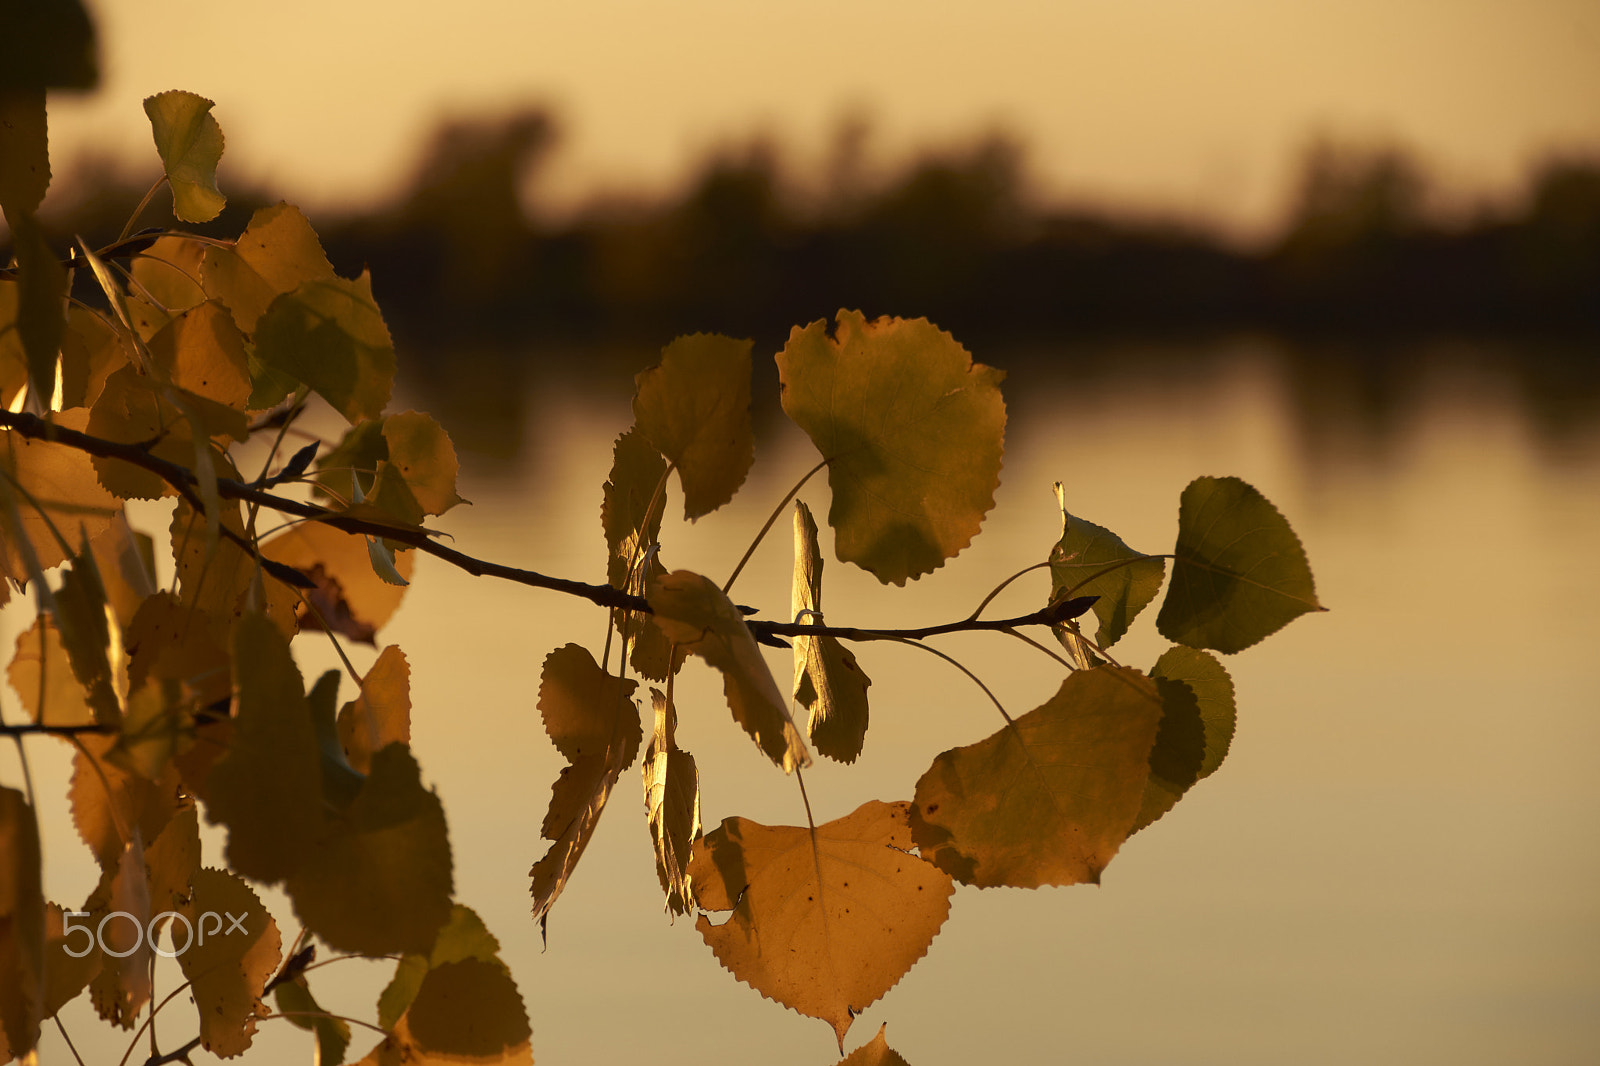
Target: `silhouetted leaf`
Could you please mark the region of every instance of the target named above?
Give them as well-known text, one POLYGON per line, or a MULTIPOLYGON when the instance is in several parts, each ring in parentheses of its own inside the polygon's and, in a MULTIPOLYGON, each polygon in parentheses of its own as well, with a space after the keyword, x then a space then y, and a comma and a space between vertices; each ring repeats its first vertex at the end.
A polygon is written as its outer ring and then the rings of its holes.
POLYGON ((1058 481, 1055 488, 1062 511, 1063 531, 1049 558, 1052 581, 1051 603, 1063 597, 1098 596, 1092 608, 1100 623, 1094 642, 1105 649, 1123 637, 1134 619, 1158 594, 1165 574, 1165 560, 1134 551, 1109 530, 1067 513, 1062 486, 1058 481))
POLYGON ((687 571, 676 571, 651 580, 647 597, 657 626, 675 645, 702 658, 724 675, 724 694, 734 717, 770 759, 787 773, 811 764, 811 758, 789 715, 788 707, 739 610, 718 587, 703 576, 687 571))
POLYGON ((1203 477, 1191 482, 1182 495, 1173 579, 1156 622, 1162 635, 1179 644, 1231 653, 1253 645, 1302 614, 1323 609, 1317 600, 1312 575, 1300 542, 1281 513, 1254 488, 1240 479, 1203 477))
POLYGON ((374 753, 367 779, 349 809, 330 817, 320 838, 305 852, 284 885, 302 922, 330 947, 338 951, 372 955, 427 951, 451 913, 452 861, 443 809, 436 795, 421 784, 419 766, 406 745, 395 742, 374 753))
POLYGON ((505 966, 498 958, 499 943, 474 911, 460 903, 453 905, 449 919, 438 935, 428 954, 407 954, 400 960, 394 977, 381 993, 378 1004, 378 1021, 381 1028, 391 1031, 414 1000, 429 970, 446 964, 472 958, 505 966))
POLYGON ((984 887, 1006 885, 1020 888, 1095 882, 1132 829, 1149 775, 1149 757, 1162 715, 1162 700, 1150 678, 1130 669, 1104 666, 1071 674, 1051 699, 981 742, 942 753, 918 782, 911 823, 919 851, 964 883, 984 887))
POLYGON ((350 1025, 341 1019, 329 1016, 312 995, 305 977, 301 975, 276 987, 274 993, 278 1012, 297 1027, 314 1033, 317 1041, 316 1066, 341 1066, 351 1038, 350 1025))
POLYGON ((741 818, 728 818, 696 847, 690 873, 699 904, 708 911, 733 910, 727 921, 716 926, 702 913, 695 926, 725 968, 764 996, 832 1026, 841 1046, 853 1018, 895 985, 922 956, 947 917, 953 885, 949 877, 913 854, 907 804, 870 801, 848 816, 816 827, 766 826, 741 818))
MULTIPOLYGON (((793 645, 795 668, 793 695, 797 702, 811 710, 806 732, 821 754, 850 764, 861 752, 868 723, 867 689, 872 682, 857 663, 855 655, 832 636, 796 635, 793 645)), ((822 622, 820 599, 823 563, 817 541, 817 527, 805 503, 795 501, 795 567, 792 590, 792 616, 798 621, 822 622)))
POLYGON ((29 386, 41 410, 49 408, 55 382, 55 374, 66 323, 67 274, 46 241, 37 221, 30 211, 12 210, 6 214, 18 271, 15 326, 26 359, 29 386))
MULTIPOLYGON (((63 1006, 81 994, 98 971, 101 961, 100 952, 91 950, 78 957, 68 953, 66 949, 81 950, 82 938, 76 938, 69 944, 66 938, 63 918, 64 908, 51 902, 46 908, 45 925, 44 958, 49 960, 45 975, 45 986, 41 1017, 46 1018, 54 1017, 63 1006)), ((0 1043, 4 1043, 3 1033, 0 1033, 0 1043)))
POLYGON ((45 991, 45 962, 46 906, 41 884, 41 851, 37 819, 21 791, 0 787, 0 1040, 19 1058, 29 1052, 37 1043, 45 991))
POLYGON ((281 937, 276 924, 252 889, 240 878, 224 870, 204 868, 194 876, 192 900, 180 910, 195 930, 194 944, 177 956, 199 1015, 201 1046, 219 1057, 233 1057, 250 1048, 258 1017, 266 1010, 261 998, 266 983, 281 959, 281 937), (208 929, 214 924, 221 928, 201 938, 201 927, 208 929), (207 921, 206 914, 218 916, 207 921))
POLYGON ((377 1066, 399 1066, 403 1064, 499 1064, 503 1066, 532 1066, 531 1030, 520 994, 506 969, 497 963, 472 958, 446 963, 428 971, 408 1011, 398 1022, 394 1032, 362 1061, 377 1066))
MULTIPOLYGON (((43 200, 51 178, 48 153, 45 91, 40 87, 31 89, 0 89, 0 209, 8 218, 17 216, 21 212, 35 212, 43 200)), ((8 19, 7 32, 15 32, 8 19)))
POLYGON ((701 835, 698 773, 694 757, 676 746, 676 712, 665 693, 652 687, 651 692, 655 717, 654 733, 641 766, 647 815, 655 855, 657 874, 665 895, 665 906, 671 914, 686 914, 691 906, 692 894, 688 871, 693 844, 701 835))
POLYGON ((368 273, 354 280, 331 278, 306 281, 290 293, 276 297, 255 326, 256 354, 263 364, 311 387, 352 423, 379 416, 390 399, 395 368, 394 345, 373 298, 368 273))
MULTIPOLYGON (((93 88, 98 80, 97 53, 93 23, 80 0, 36 0, 36 2, 9 4, 6 9, 6 33, 0 36, 0 90, 58 88, 93 88)), ((20 1056, 23 1049, 12 1048, 20 1056)))
POLYGON ((1229 748, 1235 725, 1235 702, 1232 681, 1222 664, 1207 652, 1176 645, 1162 655, 1150 672, 1162 694, 1165 709, 1161 727, 1151 754, 1151 774, 1134 831, 1143 828, 1171 809, 1189 788, 1218 769, 1229 748))
POLYGON ((909 1066, 906 1060, 888 1046, 884 1034, 887 1027, 884 1023, 872 1040, 858 1048, 842 1060, 837 1066, 909 1066))
POLYGON ((608 580, 613 587, 626 588, 631 567, 643 561, 645 549, 658 542, 665 495, 652 511, 650 505, 656 489, 666 471, 667 464, 636 427, 616 438, 611 474, 603 487, 601 522, 608 548, 608 580))
POLYGON ((1004 373, 972 361, 970 354, 949 335, 926 321, 882 318, 870 323, 858 312, 840 311, 832 338, 823 319, 793 331, 778 359, 784 411, 805 430, 828 463, 833 500, 829 515, 839 559, 864 567, 885 583, 900 584, 934 570, 967 546, 977 533, 998 485, 1006 414, 999 388, 1004 373))
MULTIPOLYGON (((221 645, 228 646, 234 625, 250 610, 260 610, 286 637, 296 631, 296 611, 300 598, 296 590, 259 571, 255 558, 229 539, 220 539, 211 553, 207 553, 204 516, 196 513, 185 501, 180 501, 174 511, 170 532, 178 580, 179 601, 186 606, 200 608, 221 645)), ((220 523, 242 537, 246 530, 242 509, 236 501, 225 501, 221 506, 220 523)))
POLYGON ((544 661, 538 703, 548 736, 569 763, 553 786, 551 803, 542 827, 543 836, 554 843, 530 870, 534 920, 543 920, 564 888, 588 844, 616 781, 637 755, 642 736, 637 707, 629 697, 637 683, 607 674, 583 647, 571 643, 550 653, 544 661))
POLYGON ((701 333, 678 338, 663 349, 661 363, 638 374, 633 408, 637 430, 666 458, 677 465, 684 493, 685 517, 692 520, 714 511, 732 498, 745 479, 755 455, 750 418, 751 341, 701 333))
POLYGON ((227 200, 216 186, 216 168, 224 149, 224 137, 216 120, 210 113, 214 102, 186 91, 172 90, 146 98, 143 106, 150 120, 156 146, 172 190, 174 215, 185 222, 205 222, 217 217, 227 200))

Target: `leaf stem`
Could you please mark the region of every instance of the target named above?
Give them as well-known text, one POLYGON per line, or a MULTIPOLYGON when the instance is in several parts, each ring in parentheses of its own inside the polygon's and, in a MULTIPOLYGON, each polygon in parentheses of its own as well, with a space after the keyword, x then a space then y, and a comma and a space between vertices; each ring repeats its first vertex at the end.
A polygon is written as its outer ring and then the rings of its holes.
POLYGON ((829 460, 823 459, 809 471, 795 484, 778 504, 738 563, 722 588, 723 594, 727 594, 762 541, 790 502, 810 478, 827 466, 829 460))
POLYGON ((168 177, 164 172, 152 185, 147 191, 128 219, 115 244, 119 244, 129 238, 139 217, 144 211, 160 188, 167 183, 168 177))
POLYGON ((60 1018, 58 1012, 53 1018, 61 1035, 79 1066, 85 1066, 84 1060, 79 1052, 78 1053, 60 1018))
POLYGON ((988 686, 969 669, 949 655, 917 640, 897 637, 890 637, 889 639, 923 650, 940 658, 954 666, 972 680, 985 694, 995 706, 1008 725, 1015 727, 1015 722, 988 686))
POLYGON ((1049 562, 1041 562, 1025 568, 1005 579, 982 600, 967 619, 970 621, 978 619, 984 609, 1007 587, 1019 578, 1035 570, 1049 566, 1049 562))

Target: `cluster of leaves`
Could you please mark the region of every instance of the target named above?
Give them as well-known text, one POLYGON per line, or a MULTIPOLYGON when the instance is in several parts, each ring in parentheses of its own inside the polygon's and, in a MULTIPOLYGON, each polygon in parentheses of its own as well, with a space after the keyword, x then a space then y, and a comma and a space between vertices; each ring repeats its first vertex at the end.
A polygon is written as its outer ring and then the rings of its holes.
MULTIPOLYGON (((73 745, 72 818, 103 874, 81 910, 103 935, 82 959, 66 953, 72 916, 44 898, 33 789, 0 788, 0 1052, 28 1056, 45 1021, 86 988, 100 1017, 125 1029, 152 1022, 158 938, 208 912, 246 913, 246 936, 218 937, 176 955, 197 1014, 195 1045, 229 1057, 248 1049, 259 1021, 280 1016, 314 1032, 320 1063, 344 1062, 352 1031, 312 996, 313 954, 398 960, 370 1024, 384 1035, 364 1061, 530 1062, 530 1023, 493 936, 454 895, 446 818, 411 749, 407 656, 386 646, 341 705, 339 670, 304 685, 291 644, 307 628, 369 644, 397 607, 418 551, 604 604, 613 622, 600 655, 570 643, 545 658, 536 706, 564 759, 542 827, 550 847, 531 869, 534 918, 545 923, 646 734, 635 692, 648 680, 653 718, 641 766, 644 804, 666 909, 686 916, 724 967, 765 996, 831 1026, 842 1052, 850 1022, 923 956, 946 919, 956 885, 1029 887, 1095 882, 1129 835, 1154 821, 1222 762, 1234 727, 1233 687, 1220 661, 1318 606, 1304 554, 1284 518, 1238 479, 1199 478, 1182 493, 1175 551, 1149 556, 1063 508, 1063 533, 1047 558, 1053 592, 1033 615, 897 631, 830 627, 823 616, 819 526, 794 486, 755 542, 794 504, 793 622, 750 622, 729 593, 749 554, 723 583, 664 564, 659 536, 674 472, 691 520, 727 504, 753 466, 751 343, 703 333, 674 341, 637 380, 633 426, 618 438, 601 508, 610 585, 590 586, 485 564, 437 545, 422 522, 457 505, 455 452, 439 424, 419 412, 388 413, 395 353, 366 277, 338 278, 303 215, 286 204, 259 211, 235 242, 163 230, 61 258, 32 234, 29 173, 45 172, 43 95, 5 106, 41 131, 0 156, 17 261, 0 282, 0 603, 27 586, 40 606, 7 672, 30 720, 5 731, 53 734, 73 745), (992 733, 937 757, 903 801, 871 803, 824 824, 771 826, 732 816, 703 831, 695 758, 676 744, 675 679, 693 657, 720 674, 730 715, 778 770, 800 781, 814 754, 853 763, 867 742, 869 676, 849 644, 966 630, 1003 629, 1054 656, 1066 675, 1053 695, 992 733), (1156 626, 1174 645, 1146 672, 1117 662, 1110 649, 1158 593, 1173 568, 1156 626), (125 501, 173 497, 170 588, 157 584, 157 540, 128 525, 125 501), (350 423, 325 454, 318 439, 284 456, 299 415, 315 402, 350 423), (256 889, 280 886, 301 928, 288 945, 256 889), (198 817, 226 828, 225 865, 204 866, 198 817), (759 645, 792 646, 793 677, 785 696, 759 645), (296 520, 273 537, 257 531, 263 508, 296 520), (1051 626, 1063 654, 1022 636, 1023 625, 1051 626), (140 943, 119 911, 158 931, 140 943), (239 470, 247 451, 261 466, 252 480, 239 470)), ((784 410, 816 444, 828 484, 835 556, 897 586, 931 573, 971 543, 992 506, 1005 446, 1001 377, 931 323, 844 313, 794 330, 777 358, 784 410)), ((206 99, 170 91, 145 102, 179 221, 206 221, 222 207, 214 176, 224 141, 206 99)), ((880 1034, 846 1061, 899 1062, 880 1034)))

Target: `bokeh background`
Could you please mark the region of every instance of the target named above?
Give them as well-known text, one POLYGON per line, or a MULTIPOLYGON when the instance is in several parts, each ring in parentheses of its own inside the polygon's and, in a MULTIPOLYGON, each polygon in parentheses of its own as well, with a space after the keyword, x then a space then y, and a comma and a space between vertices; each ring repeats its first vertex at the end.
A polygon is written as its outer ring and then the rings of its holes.
MULTIPOLYGON (((212 231, 237 235, 254 208, 286 197, 306 209, 342 273, 369 267, 401 352, 398 403, 437 415, 461 448, 463 507, 440 522, 466 551, 551 573, 603 581, 599 496, 637 372, 678 332, 709 329, 756 339, 758 463, 739 499, 710 518, 663 531, 671 562, 721 577, 814 453, 778 410, 770 359, 792 327, 844 308, 934 319, 1009 377, 1008 457, 996 508, 972 549, 908 590, 887 589, 835 562, 826 569, 830 620, 899 626, 963 615, 1012 571, 1044 559, 1060 530, 1050 483, 1063 480, 1071 507, 1146 551, 1170 550, 1181 486, 1200 474, 1242 475, 1277 503, 1301 534, 1329 608, 1228 662, 1239 691, 1240 729, 1225 767, 1127 845, 1098 888, 961 892, 927 959, 855 1024, 847 1048, 878 1030, 916 1066, 1000 1059, 1102 1063, 1591 1063, 1600 1049, 1600 656, 1600 8, 1582 0, 1255 0, 730 2, 193 4, 97 3, 103 83, 92 95, 51 97, 53 185, 44 216, 55 233, 113 238, 158 171, 139 101, 169 87, 208 95, 229 141, 219 178, 231 204, 212 231)), ((828 1027, 785 1011, 723 974, 690 926, 662 915, 635 777, 625 776, 586 859, 551 917, 548 948, 527 916, 526 877, 558 759, 533 707, 539 660, 559 643, 600 644, 604 613, 542 592, 488 585, 422 559, 404 609, 384 632, 413 662, 415 748, 450 817, 458 893, 496 932, 528 1005, 539 1063, 836 1060, 828 1027)), ((869 647, 875 722, 860 764, 819 770, 810 791, 820 819, 908 794, 934 755, 995 728, 981 692, 908 649, 869 647)), ((705 820, 801 821, 799 797, 727 720, 714 682, 690 666, 680 741, 701 759, 705 820)), ((31 741, 44 791, 47 894, 75 902, 96 879, 65 809, 66 750, 31 741)), ((996 636, 941 641, 1020 711, 1054 692, 1052 662, 996 636)), ((778 534, 758 554, 738 597, 778 614, 788 605, 789 539, 778 534)), ((323 1003, 369 1018, 385 969, 354 962, 318 972, 323 1003)), ((114 1061, 123 1051, 80 1001, 63 1016, 87 1061, 114 1061)), ((279 1022, 262 1025, 259 1061, 308 1060, 312 1038, 279 1022)), ((1014 584, 995 609, 1019 614, 1043 602, 1046 579, 1014 584)), ((1122 661, 1150 664, 1162 647, 1148 620, 1127 639, 1122 661)), ((159 1029, 177 1043, 193 1030, 184 1009, 168 1008, 159 1029)), ((296 648, 309 674, 332 659, 309 633, 296 648)), ((0 616, 6 642, 29 621, 15 607, 0 616)), ((48 1029, 42 1061, 70 1057, 48 1029)), ((802 494, 822 514, 825 487, 802 494)))

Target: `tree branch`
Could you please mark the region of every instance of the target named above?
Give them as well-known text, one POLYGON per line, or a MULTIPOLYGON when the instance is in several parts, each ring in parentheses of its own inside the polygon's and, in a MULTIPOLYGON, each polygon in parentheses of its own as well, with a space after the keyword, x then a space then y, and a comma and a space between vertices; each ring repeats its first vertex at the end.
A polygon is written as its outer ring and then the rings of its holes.
MULTIPOLYGON (((222 498, 252 503, 295 517, 317 521, 349 533, 380 537, 431 555, 472 575, 495 578, 572 595, 605 607, 653 613, 646 599, 613 587, 555 577, 474 557, 438 543, 422 528, 391 526, 279 495, 233 479, 217 478, 217 490, 222 498)), ((1001 631, 1027 625, 1053 625, 1084 614, 1097 597, 1079 597, 1018 617, 990 620, 966 619, 911 629, 868 629, 749 619, 746 624, 759 639, 787 636, 831 636, 854 641, 916 639, 947 633, 974 631, 1001 631)), ((115 442, 56 425, 33 414, 0 411, 0 428, 8 428, 27 438, 58 443, 94 456, 124 461, 157 475, 199 509, 196 475, 187 468, 154 455, 143 445, 115 442)), ((224 532, 248 552, 255 553, 253 545, 224 527, 224 532)), ((267 569, 277 580, 298 584, 279 570, 292 569, 278 565, 267 569)))
POLYGON ((119 731, 116 727, 97 724, 69 725, 51 725, 34 722, 14 725, 0 723, 0 736, 17 736, 34 734, 70 737, 85 734, 114 734, 119 731))

